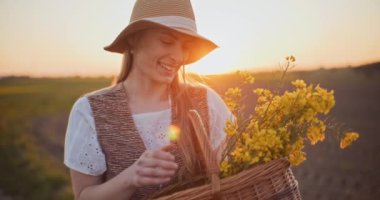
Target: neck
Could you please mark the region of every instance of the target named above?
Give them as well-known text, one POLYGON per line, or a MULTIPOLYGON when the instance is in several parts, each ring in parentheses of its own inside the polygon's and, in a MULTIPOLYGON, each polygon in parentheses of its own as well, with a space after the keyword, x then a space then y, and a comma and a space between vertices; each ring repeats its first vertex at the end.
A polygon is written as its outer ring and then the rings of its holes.
POLYGON ((168 96, 169 94, 168 87, 170 87, 166 84, 160 84, 149 79, 140 77, 133 76, 129 76, 122 84, 123 84, 128 94, 129 100, 131 102, 158 103, 163 102, 168 100, 168 96))

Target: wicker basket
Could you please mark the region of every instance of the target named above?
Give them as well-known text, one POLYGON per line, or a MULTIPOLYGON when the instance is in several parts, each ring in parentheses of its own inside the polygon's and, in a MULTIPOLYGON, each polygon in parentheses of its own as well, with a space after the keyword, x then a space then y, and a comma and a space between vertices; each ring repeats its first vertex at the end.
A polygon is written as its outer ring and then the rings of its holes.
MULTIPOLYGON (((197 199, 208 200, 214 199, 235 200, 251 200, 282 199, 297 200, 302 199, 298 188, 298 184, 290 168, 290 163, 285 159, 278 159, 249 169, 232 176, 221 179, 218 177, 219 172, 215 170, 215 166, 211 166, 213 163, 206 163, 209 173, 210 184, 203 185, 174 193, 170 195, 157 198, 156 200, 193 200, 197 199)), ((199 114, 195 111, 191 109, 189 116, 193 124, 199 142, 202 148, 202 152, 206 159, 208 157, 208 138, 205 138, 205 129, 199 114)))

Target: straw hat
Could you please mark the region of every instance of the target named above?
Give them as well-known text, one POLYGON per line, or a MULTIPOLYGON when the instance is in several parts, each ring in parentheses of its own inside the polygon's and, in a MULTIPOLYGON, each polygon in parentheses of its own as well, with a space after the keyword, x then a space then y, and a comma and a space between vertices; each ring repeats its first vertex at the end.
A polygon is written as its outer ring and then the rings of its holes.
POLYGON ((189 64, 198 60, 217 47, 217 45, 208 39, 198 34, 197 31, 194 14, 190 0, 136 0, 131 16, 129 24, 126 27, 109 46, 104 47, 105 50, 118 53, 123 53, 127 50, 130 50, 127 44, 127 39, 132 33, 149 28, 160 28, 169 29, 184 34, 188 35, 194 38, 194 42, 191 44, 189 59, 183 64, 189 64))

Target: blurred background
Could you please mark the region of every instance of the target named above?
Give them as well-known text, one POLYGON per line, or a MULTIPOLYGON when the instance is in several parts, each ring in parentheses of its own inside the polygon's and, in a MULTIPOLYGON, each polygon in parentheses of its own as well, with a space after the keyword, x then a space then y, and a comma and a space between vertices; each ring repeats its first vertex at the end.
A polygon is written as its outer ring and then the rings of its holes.
MULTIPOLYGON (((380 0, 338 0, 334 1, 320 0, 249 1, 243 0, 236 2, 220 0, 192 0, 199 32, 219 44, 219 48, 198 62, 187 67, 188 71, 202 75, 204 80, 222 96, 227 88, 238 84, 239 78, 231 72, 238 70, 248 70, 254 74, 257 83, 244 89, 247 105, 255 106, 256 98, 251 92, 252 88, 260 87, 273 88, 278 78, 279 63, 291 54, 296 56, 296 65, 286 77, 287 82, 299 78, 335 91, 336 105, 330 115, 350 129, 360 133, 360 139, 346 150, 341 150, 337 141, 329 133, 325 142, 311 147, 307 146, 308 159, 304 164, 293 168, 304 199, 377 199, 380 195, 380 157, 378 153, 380 137, 380 105, 380 0)), ((121 66, 121 56, 103 51, 103 47, 109 44, 128 23, 134 1, 118 0, 103 1, 93 0, 74 1, 42 0, 24 1, 0 0, 0 199, 73 199, 68 170, 63 164, 63 147, 68 115, 75 100, 83 94, 109 85, 121 66)), ((290 89, 288 84, 284 89, 290 89)))

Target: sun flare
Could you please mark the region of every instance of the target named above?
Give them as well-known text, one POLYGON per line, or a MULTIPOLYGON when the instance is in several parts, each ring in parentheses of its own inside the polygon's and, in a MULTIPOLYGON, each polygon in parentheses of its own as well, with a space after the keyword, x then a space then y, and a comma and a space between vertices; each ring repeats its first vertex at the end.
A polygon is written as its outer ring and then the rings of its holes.
POLYGON ((189 72, 198 73, 196 74, 203 75, 211 75, 222 74, 232 72, 238 70, 233 68, 234 67, 219 65, 221 66, 212 66, 208 67, 200 66, 190 66, 188 69, 189 72))

